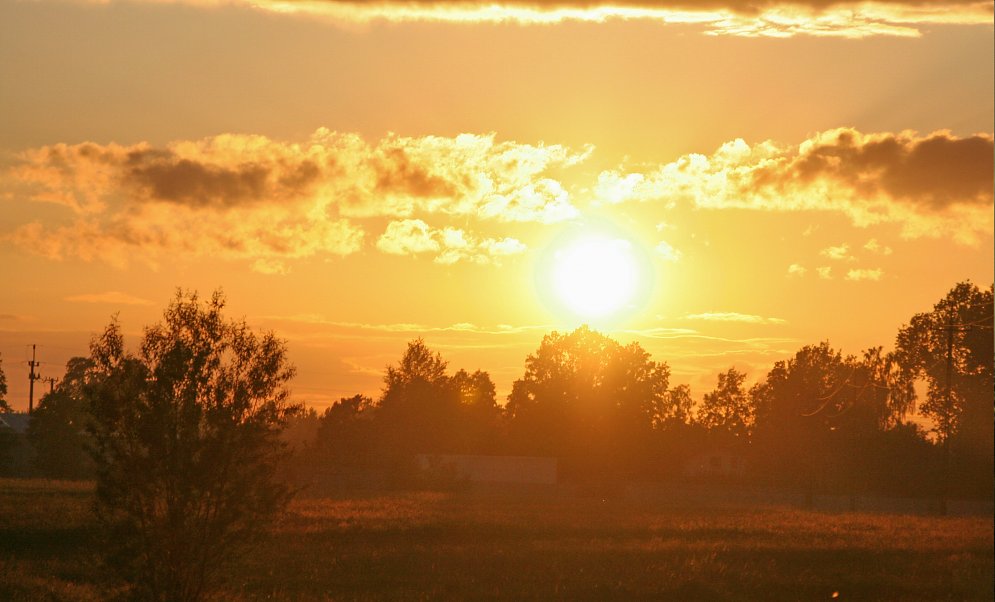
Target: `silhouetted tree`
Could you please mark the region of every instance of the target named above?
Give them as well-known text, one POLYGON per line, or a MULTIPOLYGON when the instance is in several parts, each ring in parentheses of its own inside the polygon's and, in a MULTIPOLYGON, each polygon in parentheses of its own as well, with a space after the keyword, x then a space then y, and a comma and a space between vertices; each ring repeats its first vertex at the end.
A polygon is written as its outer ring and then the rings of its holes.
POLYGON ((427 347, 423 340, 419 338, 409 343, 400 363, 396 366, 389 366, 384 379, 385 387, 377 406, 376 419, 379 435, 382 439, 382 449, 392 460, 397 470, 406 470, 397 463, 409 463, 416 453, 431 453, 452 452, 456 447, 460 399, 446 372, 447 362, 427 347))
POLYGON ((281 435, 280 440, 287 446, 287 455, 279 470, 281 475, 288 481, 301 488, 306 487, 313 479, 314 474, 315 446, 320 423, 320 418, 314 407, 306 407, 296 414, 288 418, 287 424, 281 435))
POLYGON ((852 489, 868 480, 862 476, 872 461, 867 447, 876 434, 896 424, 908 409, 908 386, 899 376, 893 360, 878 348, 866 351, 861 358, 845 356, 824 342, 816 346, 805 346, 790 360, 777 362, 766 378, 749 391, 755 414, 754 440, 760 452, 760 460, 771 476, 802 486, 811 494, 815 489, 846 487, 852 489))
POLYGON ((271 518, 289 499, 288 487, 279 481, 275 472, 285 450, 278 439, 288 419, 301 409, 288 403, 286 384, 295 372, 287 362, 285 344, 268 333, 257 337, 244 322, 228 321, 222 315, 224 300, 219 292, 203 304, 196 294, 179 293, 164 313, 163 322, 146 328, 137 354, 126 351, 120 327, 115 321, 91 343, 91 363, 83 390, 93 416, 94 459, 97 467, 97 514, 106 531, 111 561, 133 584, 137 598, 175 601, 203 599, 222 567, 246 543, 261 535, 271 518))
POLYGON ((689 385, 682 384, 667 390, 666 394, 660 397, 653 418, 653 426, 658 429, 664 430, 678 426, 689 424, 693 418, 692 412, 694 404, 689 385))
POLYGON ((472 453, 492 453, 498 450, 501 410, 497 404, 495 386, 488 373, 478 370, 471 374, 461 368, 451 378, 451 385, 454 389, 460 404, 459 445, 461 451, 472 453))
POLYGON ((711 431, 727 434, 733 437, 745 439, 753 422, 753 407, 748 398, 747 393, 743 386, 746 375, 732 367, 727 371, 718 375, 718 384, 716 389, 704 396, 702 405, 698 409, 697 419, 700 424, 711 431))
POLYGON ((0 355, 0 412, 11 412, 12 410, 6 399, 6 395, 8 391, 6 377, 3 368, 2 355, 0 355))
MULTIPOLYGON (((4 474, 10 461, 8 457, 15 445, 15 435, 10 429, 0 426, 0 474, 4 474)), ((7 388, 6 378, 3 371, 2 360, 2 356, 0 356, 0 413, 5 413, 13 411, 6 400, 7 388)))
POLYGON ((612 476, 616 479, 634 471, 644 470, 658 459, 647 456, 655 416, 668 390, 669 369, 666 364, 651 361, 648 353, 636 342, 625 346, 584 326, 568 334, 552 333, 544 337, 537 352, 527 357, 525 375, 514 383, 507 407, 511 420, 510 426, 519 449, 525 452, 560 456, 567 476, 601 478, 612 476))
POLYGON ((324 410, 319 419, 314 448, 316 481, 319 486, 355 487, 372 484, 370 471, 375 469, 373 453, 377 438, 374 430, 373 417, 376 411, 372 399, 361 395, 348 398, 342 398, 324 410))
POLYGON ((983 291, 970 282, 960 282, 928 312, 916 314, 897 334, 895 357, 909 380, 924 379, 927 385, 926 398, 919 405, 919 410, 934 421, 939 439, 949 449, 957 468, 968 471, 953 481, 961 483, 971 483, 973 492, 991 493, 995 442, 993 416, 995 383, 993 379, 993 293, 992 286, 983 291))
POLYGON ((302 452, 306 448, 314 444, 320 425, 320 417, 314 407, 308 407, 289 419, 280 439, 287 443, 289 449, 294 452, 302 452))
POLYGON ((93 366, 92 360, 84 357, 74 357, 67 362, 65 374, 55 389, 43 396, 34 412, 27 434, 34 451, 34 467, 41 475, 54 478, 84 478, 92 475, 92 463, 87 451, 87 432, 90 416, 84 394, 87 373, 93 366))

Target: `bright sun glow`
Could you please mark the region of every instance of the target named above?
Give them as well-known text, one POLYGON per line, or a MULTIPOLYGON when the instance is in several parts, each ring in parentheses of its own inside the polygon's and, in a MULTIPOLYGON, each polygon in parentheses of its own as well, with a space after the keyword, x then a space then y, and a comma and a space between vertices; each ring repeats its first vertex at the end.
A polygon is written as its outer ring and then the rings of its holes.
POLYGON ((595 318, 611 315, 626 307, 633 299, 639 287, 639 266, 630 242, 623 239, 593 237, 577 240, 554 254, 552 269, 552 283, 555 294, 568 309, 581 316, 595 318))

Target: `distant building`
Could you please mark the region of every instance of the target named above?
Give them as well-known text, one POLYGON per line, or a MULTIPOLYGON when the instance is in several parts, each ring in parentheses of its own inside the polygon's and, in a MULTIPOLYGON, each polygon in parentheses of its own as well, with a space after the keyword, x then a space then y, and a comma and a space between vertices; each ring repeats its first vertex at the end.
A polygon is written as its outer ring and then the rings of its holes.
POLYGON ((0 475, 7 476, 26 476, 30 474, 32 461, 31 447, 27 438, 27 433, 31 420, 31 415, 24 413, 0 413, 0 475))
POLYGON ((683 467, 684 476, 692 478, 714 478, 735 479, 745 477, 746 462, 738 447, 733 447, 713 449, 693 456, 686 461, 683 467))
POLYGON ((557 459, 548 457, 502 456, 419 454, 416 458, 419 468, 426 473, 450 475, 454 478, 476 483, 533 484, 552 485, 557 484, 557 459))
POLYGON ((24 413, 11 412, 9 413, 0 413, 0 429, 10 429, 14 434, 21 435, 26 435, 31 419, 31 415, 24 413))

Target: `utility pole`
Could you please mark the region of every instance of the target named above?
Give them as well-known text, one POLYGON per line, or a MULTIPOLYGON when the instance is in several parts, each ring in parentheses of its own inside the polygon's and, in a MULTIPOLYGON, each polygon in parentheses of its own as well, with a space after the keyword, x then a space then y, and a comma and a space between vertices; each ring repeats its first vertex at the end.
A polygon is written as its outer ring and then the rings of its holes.
POLYGON ((36 345, 32 344, 32 358, 29 364, 30 369, 29 374, 29 403, 28 414, 30 415, 33 411, 33 401, 34 381, 42 379, 41 375, 35 372, 35 368, 40 366, 40 362, 36 362, 36 345))
MULTIPOLYGON (((955 329, 952 315, 950 316, 945 330, 947 335, 945 384, 945 395, 947 408, 953 408, 952 389, 953 334, 955 329)), ((944 434, 943 447, 943 461, 940 497, 940 515, 947 516, 947 501, 950 460, 950 447, 949 442, 950 426, 944 434)))
POLYGON ((54 393, 54 386, 57 380, 56 378, 52 377, 47 377, 40 379, 46 382, 48 382, 50 386, 50 390, 49 392, 50 394, 54 393))

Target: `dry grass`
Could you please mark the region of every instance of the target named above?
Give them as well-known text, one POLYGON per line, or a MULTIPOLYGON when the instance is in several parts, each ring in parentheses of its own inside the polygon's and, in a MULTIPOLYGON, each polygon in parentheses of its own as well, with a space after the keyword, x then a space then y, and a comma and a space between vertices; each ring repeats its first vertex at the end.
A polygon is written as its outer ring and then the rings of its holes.
MULTIPOLYGON (((418 493, 343 499, 302 499, 297 501, 269 540, 249 553, 239 566, 231 570, 228 588, 218 594, 228 600, 519 599, 533 600, 680 599, 807 600, 830 599, 835 591, 842 600, 992 600, 995 566, 992 517, 940 517, 886 514, 812 512, 786 507, 696 506, 685 501, 585 498, 562 494, 460 494, 418 493)), ((101 600, 116 583, 102 574, 91 553, 95 538, 87 486, 39 481, 0 481, 0 599, 101 600)))

